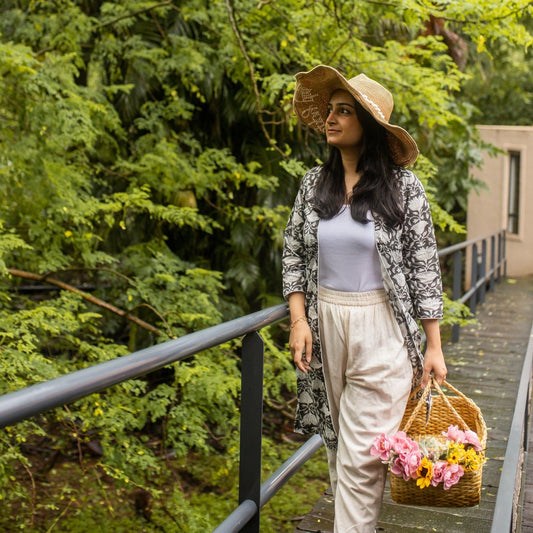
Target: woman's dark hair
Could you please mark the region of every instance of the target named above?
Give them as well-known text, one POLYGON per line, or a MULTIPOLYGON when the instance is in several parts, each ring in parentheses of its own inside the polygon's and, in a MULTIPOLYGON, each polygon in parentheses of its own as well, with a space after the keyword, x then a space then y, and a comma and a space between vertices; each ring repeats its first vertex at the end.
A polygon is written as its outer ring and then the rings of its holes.
MULTIPOLYGON (((387 131, 356 101, 356 113, 363 130, 363 141, 362 148, 356 171, 360 173, 360 179, 353 189, 350 204, 352 219, 364 223, 368 223, 367 214, 369 209, 381 215, 389 226, 393 227, 403 222, 404 214, 398 177, 400 170, 394 163, 391 157, 387 140, 387 131)), ((345 202, 346 197, 344 175, 344 171, 341 154, 338 148, 331 146, 328 160, 322 166, 322 170, 317 182, 313 205, 321 219, 331 219, 339 212, 345 202)))

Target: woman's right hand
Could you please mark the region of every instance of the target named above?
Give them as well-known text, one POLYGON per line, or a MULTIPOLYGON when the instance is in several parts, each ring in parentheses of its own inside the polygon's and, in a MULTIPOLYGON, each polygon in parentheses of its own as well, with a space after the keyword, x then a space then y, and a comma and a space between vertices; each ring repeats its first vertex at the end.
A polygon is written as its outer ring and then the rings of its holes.
POLYGON ((295 323, 290 332, 289 343, 290 350, 295 364, 299 369, 305 373, 310 369, 310 364, 312 352, 312 333, 307 321, 302 320, 296 323, 295 323))

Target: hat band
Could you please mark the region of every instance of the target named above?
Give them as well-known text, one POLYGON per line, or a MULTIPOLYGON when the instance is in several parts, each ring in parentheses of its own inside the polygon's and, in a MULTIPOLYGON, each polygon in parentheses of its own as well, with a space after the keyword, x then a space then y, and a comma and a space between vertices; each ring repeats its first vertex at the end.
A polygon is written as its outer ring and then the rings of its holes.
POLYGON ((379 115, 382 119, 382 120, 387 121, 387 120, 378 105, 369 98, 365 93, 358 91, 363 98, 368 104, 372 106, 372 108, 376 110, 379 115))

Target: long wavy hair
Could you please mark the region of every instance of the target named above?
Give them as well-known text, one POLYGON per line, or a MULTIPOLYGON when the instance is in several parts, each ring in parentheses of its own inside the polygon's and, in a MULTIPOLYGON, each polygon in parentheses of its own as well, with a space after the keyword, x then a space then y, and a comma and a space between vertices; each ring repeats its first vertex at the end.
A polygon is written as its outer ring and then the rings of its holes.
MULTIPOLYGON (((353 189, 350 201, 351 215, 353 219, 362 223, 369 222, 367 215, 369 209, 381 215, 387 224, 392 227, 402 224, 404 217, 404 212, 398 178, 402 168, 395 165, 390 154, 386 130, 374 120, 372 116, 356 101, 356 113, 363 130, 362 148, 356 171, 360 174, 360 179, 353 189)), ((344 169, 340 149, 330 145, 329 159, 322 165, 321 173, 318 179, 313 202, 313 206, 321 219, 331 219, 337 214, 345 203, 346 198, 344 169)))

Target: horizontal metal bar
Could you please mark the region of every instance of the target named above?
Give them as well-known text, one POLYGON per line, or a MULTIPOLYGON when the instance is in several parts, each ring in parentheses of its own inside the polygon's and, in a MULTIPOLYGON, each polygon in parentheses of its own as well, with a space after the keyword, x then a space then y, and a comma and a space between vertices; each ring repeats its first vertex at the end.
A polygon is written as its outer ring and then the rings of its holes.
POLYGON ((465 303, 474 293, 478 291, 480 287, 490 279, 491 275, 495 273, 497 269, 505 263, 505 260, 501 260, 494 268, 489 270, 483 278, 478 280, 475 286, 470 288, 462 297, 457 300, 461 303, 465 303))
MULTIPOLYGON (((314 435, 303 445, 277 470, 261 485, 261 493, 260 504, 261 508, 266 504, 301 467, 323 444, 322 438, 318 435, 314 435)), ((230 533, 237 532, 255 515, 257 508, 252 500, 244 500, 212 533, 230 533)))
POLYGON ((464 249, 470 245, 490 238, 493 236, 497 236, 503 232, 503 230, 499 230, 499 231, 479 237, 473 238, 451 246, 447 247, 443 249, 438 252, 439 257, 442 258, 455 252, 464 249))
POLYGON ((314 435, 303 445, 275 472, 261 485, 261 498, 260 503, 262 508, 301 467, 323 444, 322 438, 318 435, 314 435))
POLYGON ((531 379, 533 356, 533 326, 530 335, 526 355, 524 361, 511 427, 506 449, 496 500, 491 529, 491 533, 501 533, 511 531, 513 516, 515 489, 523 441, 523 434, 526 421, 527 405, 529 398, 529 387, 531 379))
POLYGON ((251 500, 245 500, 221 523, 217 527, 212 533, 234 533, 239 532, 254 515, 257 511, 257 505, 251 500))
POLYGON ((4 427, 48 410, 71 402, 129 379, 136 378, 202 351, 264 327, 283 319, 289 314, 287 304, 280 304, 218 325, 186 335, 183 337, 144 349, 123 357, 118 358, 13 392, 0 396, 0 427, 4 427))

